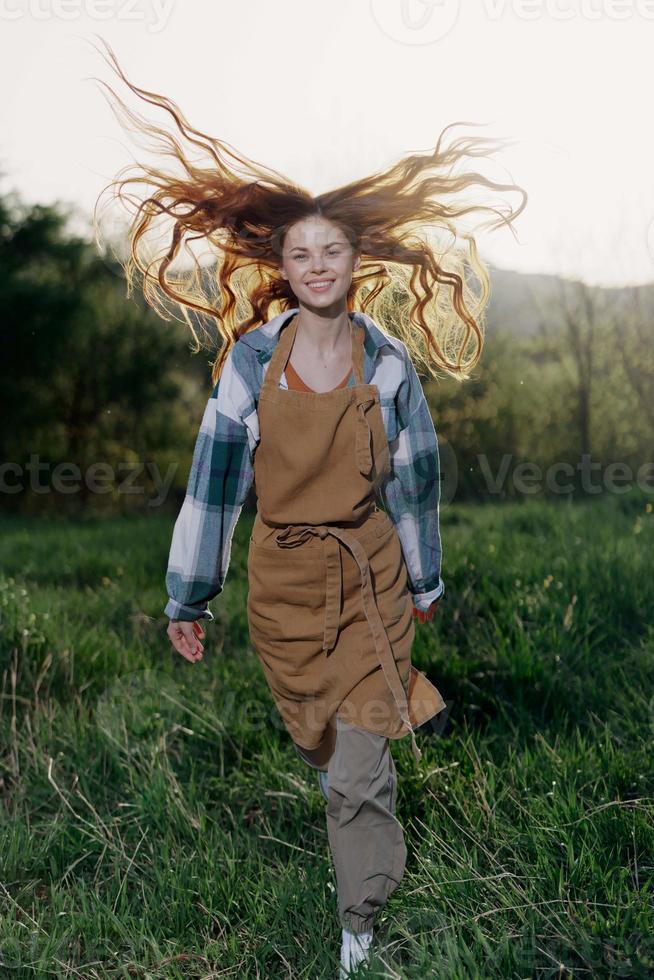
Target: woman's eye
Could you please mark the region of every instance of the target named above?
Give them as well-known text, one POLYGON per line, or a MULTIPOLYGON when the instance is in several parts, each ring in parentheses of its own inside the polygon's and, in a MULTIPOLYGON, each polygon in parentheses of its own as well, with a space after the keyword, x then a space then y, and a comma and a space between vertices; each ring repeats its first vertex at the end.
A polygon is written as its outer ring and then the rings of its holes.
MULTIPOLYGON (((334 250, 329 250, 327 254, 331 256, 336 256, 340 254, 340 249, 332 249, 334 250)), ((296 254, 294 257, 297 261, 304 260, 307 256, 303 254, 296 254)))

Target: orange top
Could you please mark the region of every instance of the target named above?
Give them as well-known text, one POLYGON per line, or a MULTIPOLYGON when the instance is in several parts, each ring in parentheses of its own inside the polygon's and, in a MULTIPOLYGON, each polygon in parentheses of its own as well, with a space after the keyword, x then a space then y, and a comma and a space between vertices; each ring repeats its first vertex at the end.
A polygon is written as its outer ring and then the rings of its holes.
MULTIPOLYGON (((286 365, 285 374, 289 389, 313 392, 314 390, 307 386, 289 361, 286 365)), ((333 390, 337 388, 342 388, 346 386, 351 373, 351 367, 343 379, 333 390)))

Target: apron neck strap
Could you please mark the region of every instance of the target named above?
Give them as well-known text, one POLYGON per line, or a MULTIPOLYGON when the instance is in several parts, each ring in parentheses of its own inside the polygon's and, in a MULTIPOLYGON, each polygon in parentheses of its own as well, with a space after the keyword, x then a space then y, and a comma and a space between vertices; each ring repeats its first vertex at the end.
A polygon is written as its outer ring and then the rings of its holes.
POLYGON ((365 383, 364 378, 364 332, 363 327, 354 320, 350 314, 350 322, 351 336, 353 333, 352 354, 352 364, 355 377, 355 383, 363 385, 365 383))
MULTIPOLYGON (((274 350, 264 381, 266 386, 278 387, 292 348, 297 329, 298 317, 297 312, 291 319, 289 327, 287 325, 288 321, 282 325, 277 345, 274 350)), ((350 333, 352 353, 352 367, 355 377, 355 383, 364 385, 364 363, 363 330, 353 319, 349 313, 350 333)))

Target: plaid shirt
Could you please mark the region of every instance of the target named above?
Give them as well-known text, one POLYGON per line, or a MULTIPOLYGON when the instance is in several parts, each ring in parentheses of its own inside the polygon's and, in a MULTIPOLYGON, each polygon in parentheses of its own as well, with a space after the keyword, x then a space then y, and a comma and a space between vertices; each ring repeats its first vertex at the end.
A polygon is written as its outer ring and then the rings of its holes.
MULTIPOLYGON (((258 395, 282 325, 299 309, 289 309, 241 337, 229 352, 219 380, 207 402, 194 451, 186 495, 174 527, 166 577, 169 600, 164 611, 169 618, 179 620, 214 619, 206 603, 222 591, 229 565, 233 532, 254 477, 253 459, 260 436, 257 409, 258 395)), ((445 592, 440 574, 442 553, 439 524, 440 468, 437 436, 417 372, 403 342, 382 332, 369 315, 357 312, 350 315, 364 327, 364 382, 377 385, 391 459, 391 474, 380 490, 381 502, 396 528, 407 570, 409 587, 415 606, 424 611, 445 592)), ((283 373, 279 387, 289 388, 283 373)), ((352 374, 347 385, 355 384, 352 374)))

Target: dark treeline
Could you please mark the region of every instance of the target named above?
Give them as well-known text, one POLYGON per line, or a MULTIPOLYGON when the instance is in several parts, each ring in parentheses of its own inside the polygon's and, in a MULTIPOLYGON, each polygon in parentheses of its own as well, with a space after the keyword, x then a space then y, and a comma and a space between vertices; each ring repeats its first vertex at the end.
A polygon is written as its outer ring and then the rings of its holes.
MULTIPOLYGON (((177 510, 184 493, 194 442, 210 388, 211 350, 189 356, 190 333, 184 322, 159 318, 137 294, 127 298, 122 270, 114 260, 101 256, 90 238, 70 233, 68 216, 61 206, 24 205, 15 196, 0 197, 0 280, 3 340, 0 430, 3 508, 15 512, 124 512, 162 506, 177 510)), ((586 497, 638 486, 651 492, 654 427, 654 348, 652 344, 653 287, 602 289, 551 277, 521 275, 492 269, 493 294, 488 312, 485 350, 472 380, 459 385, 451 380, 423 382, 440 439, 444 500, 479 500, 586 497)))

